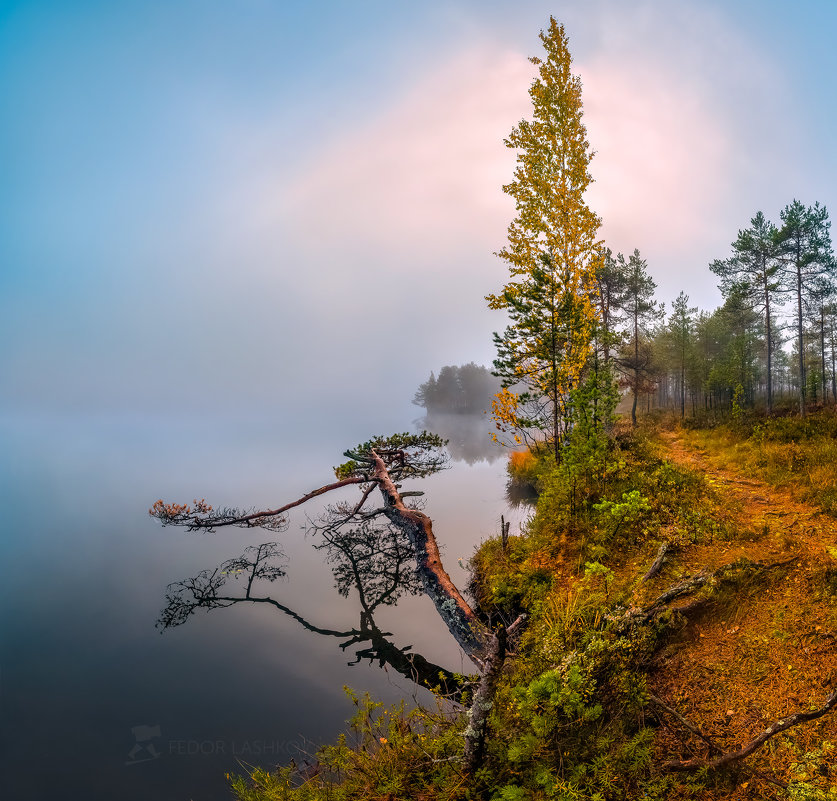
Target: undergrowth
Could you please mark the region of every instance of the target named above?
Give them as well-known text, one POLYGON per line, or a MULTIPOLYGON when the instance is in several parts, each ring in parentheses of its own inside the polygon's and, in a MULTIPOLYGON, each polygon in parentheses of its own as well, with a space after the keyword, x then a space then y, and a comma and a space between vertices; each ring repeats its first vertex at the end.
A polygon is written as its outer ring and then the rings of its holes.
MULTIPOLYGON (((507 625, 524 612, 530 624, 512 646, 490 711, 489 734, 481 767, 471 776, 464 775, 461 761, 465 710, 440 700, 437 710, 386 708, 366 697, 351 696, 357 708, 349 733, 317 753, 315 775, 287 767, 272 773, 259 769, 231 781, 238 801, 385 799, 489 799, 493 801, 629 801, 633 799, 742 798, 778 797, 816 801, 837 801, 837 786, 830 740, 815 741, 817 729, 807 738, 778 737, 765 764, 783 760, 784 791, 742 768, 674 774, 659 767, 673 753, 695 754, 694 736, 661 714, 651 703, 651 684, 688 683, 710 674, 717 686, 695 710, 711 716, 738 696, 768 677, 755 663, 776 654, 785 661, 799 634, 786 620, 788 601, 756 620, 760 596, 780 593, 788 582, 782 572, 766 578, 743 559, 728 582, 708 582, 695 597, 705 617, 700 621, 719 643, 741 629, 739 653, 754 659, 733 676, 715 673, 700 651, 708 642, 676 608, 645 618, 630 615, 690 571, 685 553, 704 553, 749 540, 713 483, 705 476, 667 461, 655 439, 646 433, 624 431, 613 437, 595 475, 578 476, 548 456, 513 455, 509 468, 513 480, 531 484, 539 498, 522 535, 485 540, 473 557, 470 592, 480 615, 493 626, 507 625), (658 575, 642 580, 664 542, 670 557, 658 575)), ((754 459, 764 471, 779 470, 764 453, 797 447, 809 468, 837 443, 798 436, 802 429, 791 421, 754 425, 749 432, 720 428, 700 434, 707 444, 720 437, 733 458, 754 459)), ((837 589, 837 569, 822 565, 805 579, 808 623, 837 589)), ((833 624, 837 639, 837 618, 817 617, 817 633, 833 624)), ((685 707, 690 699, 685 689, 675 700, 685 707)))
POLYGON ((756 415, 718 423, 710 428, 698 427, 689 432, 690 439, 713 454, 713 458, 720 466, 731 467, 749 473, 777 486, 792 490, 803 500, 817 505, 827 514, 837 518, 837 472, 834 467, 837 462, 837 411, 829 408, 810 413, 804 417, 786 416, 769 418, 756 415))

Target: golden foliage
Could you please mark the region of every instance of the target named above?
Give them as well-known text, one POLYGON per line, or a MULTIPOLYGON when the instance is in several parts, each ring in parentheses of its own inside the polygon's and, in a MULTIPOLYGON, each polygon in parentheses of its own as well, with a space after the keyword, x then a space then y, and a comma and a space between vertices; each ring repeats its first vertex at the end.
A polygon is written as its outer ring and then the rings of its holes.
POLYGON ((527 473, 533 470, 537 462, 536 456, 527 450, 525 451, 512 451, 509 455, 509 464, 508 471, 513 474, 522 474, 527 473))
MULTIPOLYGON (((513 321, 502 342, 500 360, 507 381, 519 381, 537 395, 548 399, 556 416, 563 411, 568 393, 577 385, 590 353, 592 335, 597 319, 595 274, 604 249, 597 235, 601 220, 587 205, 583 196, 592 179, 588 169, 592 155, 582 119, 581 80, 571 72, 571 58, 564 29, 551 17, 549 29, 539 35, 546 51, 545 58, 531 58, 540 73, 529 90, 533 109, 532 120, 521 120, 504 143, 518 152, 514 180, 502 189, 515 200, 516 214, 508 229, 508 243, 497 255, 508 264, 511 279, 500 294, 486 296, 490 309, 508 309, 513 321)), ((501 392, 493 407, 498 429, 506 432, 519 424, 516 407, 501 392)))
MULTIPOLYGON (((518 418, 518 395, 506 388, 502 388, 492 399, 492 416, 495 422, 495 428, 504 433, 511 432, 515 444, 522 444, 522 440, 519 434, 514 431, 518 418)), ((494 442, 502 443, 497 434, 491 433, 494 442)))

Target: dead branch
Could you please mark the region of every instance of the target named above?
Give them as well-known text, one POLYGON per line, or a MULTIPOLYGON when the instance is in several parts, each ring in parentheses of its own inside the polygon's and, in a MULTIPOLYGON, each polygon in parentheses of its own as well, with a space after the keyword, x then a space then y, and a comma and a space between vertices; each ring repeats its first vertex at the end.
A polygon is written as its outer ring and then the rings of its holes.
POLYGON ((649 692, 648 698, 650 702, 676 719, 685 728, 704 742, 708 746, 710 750, 719 753, 723 753, 723 749, 719 746, 708 736, 694 726, 675 710, 666 704, 660 699, 649 692))
MULTIPOLYGON (((703 571, 685 579, 666 590, 647 606, 637 609, 630 609, 625 615, 623 626, 633 623, 645 623, 669 609, 671 602, 682 596, 690 595, 707 585, 716 586, 733 581, 742 574, 772 570, 786 565, 799 558, 794 556, 789 559, 767 564, 743 559, 722 566, 711 572, 703 571)), ((695 602, 695 608, 705 602, 701 599, 695 602)))
MULTIPOLYGON (((648 697, 650 702, 673 717, 686 729, 704 742, 708 747, 711 753, 724 754, 723 749, 711 738, 692 724, 674 709, 666 704, 659 698, 649 693, 648 697)), ((753 775, 758 777, 783 789, 787 788, 787 784, 784 782, 746 765, 742 765, 743 768, 753 775)))
POLYGON ((661 545, 657 553, 655 560, 647 572, 642 579, 643 582, 650 580, 653 576, 657 574, 662 567, 667 553, 670 547, 670 543, 668 541, 664 541, 661 545))
POLYGON ((195 502, 194 508, 190 505, 167 504, 160 500, 156 501, 149 511, 150 515, 159 519, 163 525, 186 525, 188 530, 192 531, 202 529, 210 532, 219 527, 232 526, 271 528, 270 522, 291 509, 299 506, 314 498, 345 486, 363 483, 369 480, 364 476, 352 476, 316 489, 299 498, 276 509, 261 511, 245 514, 229 510, 217 512, 204 502, 195 502))
POLYGON ((689 760, 673 760, 663 763, 662 767, 667 770, 676 771, 692 771, 704 768, 715 769, 744 759, 760 748, 772 737, 799 724, 820 718, 837 706, 837 688, 825 700, 822 706, 814 710, 797 712, 789 717, 778 720, 754 739, 737 751, 725 753, 712 760, 693 759, 689 760))

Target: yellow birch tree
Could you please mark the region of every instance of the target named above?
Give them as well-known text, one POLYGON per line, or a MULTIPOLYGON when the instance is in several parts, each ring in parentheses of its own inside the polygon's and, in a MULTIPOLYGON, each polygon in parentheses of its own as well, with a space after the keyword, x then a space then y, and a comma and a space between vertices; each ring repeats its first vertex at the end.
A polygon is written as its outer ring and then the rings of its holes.
POLYGON ((506 310, 511 322, 504 333, 494 335, 498 351, 494 372, 504 380, 504 390, 496 397, 493 412, 497 430, 511 433, 514 440, 534 439, 551 443, 558 460, 560 441, 572 424, 572 395, 591 352, 591 338, 597 322, 594 277, 604 250, 598 235, 600 219, 587 205, 583 196, 592 179, 588 168, 592 155, 582 117, 581 80, 571 72, 571 56, 564 28, 551 16, 548 30, 540 33, 546 56, 529 60, 538 67, 538 74, 529 91, 532 102, 532 118, 521 120, 504 143, 518 152, 514 180, 502 189, 515 200, 516 214, 508 229, 508 243, 497 255, 509 265, 510 280, 499 294, 486 296, 490 308, 506 310))

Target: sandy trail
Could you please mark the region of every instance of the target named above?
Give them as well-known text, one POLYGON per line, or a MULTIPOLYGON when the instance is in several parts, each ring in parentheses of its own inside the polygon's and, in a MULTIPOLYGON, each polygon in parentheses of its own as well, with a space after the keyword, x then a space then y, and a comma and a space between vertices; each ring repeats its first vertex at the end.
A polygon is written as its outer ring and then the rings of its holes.
POLYGON ((689 443, 679 431, 661 433, 660 438, 665 447, 667 456, 672 462, 700 471, 725 500, 731 501, 730 510, 741 528, 769 534, 761 543, 740 544, 736 549, 753 559, 766 560, 796 553, 816 561, 829 558, 828 548, 837 546, 837 520, 825 515, 816 507, 797 498, 791 491, 773 486, 765 482, 737 471, 715 465, 707 451, 689 443))
MULTIPOLYGON (((720 743, 725 750, 736 750, 775 720, 799 710, 818 707, 837 680, 837 586, 829 576, 837 562, 828 550, 837 544, 837 521, 785 490, 713 462, 712 454, 689 442, 688 432, 673 431, 660 434, 666 457, 675 464, 699 471, 720 495, 734 537, 682 544, 653 586, 655 593, 683 576, 718 567, 742 558, 769 564, 795 559, 788 565, 744 585, 700 616, 689 620, 660 655, 649 677, 649 687, 720 743)), ((837 742, 837 713, 795 728, 749 759, 747 764, 787 781, 795 778, 790 768, 798 755, 815 750, 825 741, 837 742)), ((751 776, 724 799, 775 798, 776 787, 751 776)), ((657 738, 661 757, 684 753, 682 741, 664 727, 657 738)), ((837 783, 837 772, 823 781, 837 783)))

